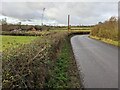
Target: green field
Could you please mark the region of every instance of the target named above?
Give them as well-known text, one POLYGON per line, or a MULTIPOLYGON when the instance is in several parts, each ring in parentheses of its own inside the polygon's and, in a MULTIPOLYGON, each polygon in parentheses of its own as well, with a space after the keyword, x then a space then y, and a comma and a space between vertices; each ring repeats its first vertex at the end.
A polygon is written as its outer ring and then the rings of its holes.
POLYGON ((33 40, 37 38, 36 36, 2 36, 4 35, 0 36, 1 39, 2 37, 2 43, 0 45, 0 51, 4 51, 6 49, 19 46, 22 44, 26 44, 31 42, 33 40))

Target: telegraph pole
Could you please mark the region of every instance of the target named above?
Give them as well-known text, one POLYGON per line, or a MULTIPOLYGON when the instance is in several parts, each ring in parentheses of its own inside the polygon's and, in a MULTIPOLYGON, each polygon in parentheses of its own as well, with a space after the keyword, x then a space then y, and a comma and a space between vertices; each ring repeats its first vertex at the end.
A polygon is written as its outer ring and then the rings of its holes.
POLYGON ((70 15, 68 15, 68 33, 70 30, 70 15))

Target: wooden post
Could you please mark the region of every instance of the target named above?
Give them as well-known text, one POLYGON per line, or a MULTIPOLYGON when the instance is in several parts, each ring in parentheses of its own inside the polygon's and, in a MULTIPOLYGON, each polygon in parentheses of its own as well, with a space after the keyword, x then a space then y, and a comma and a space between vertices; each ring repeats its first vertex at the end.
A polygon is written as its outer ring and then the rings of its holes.
POLYGON ((68 15, 68 33, 70 30, 70 15, 68 15))

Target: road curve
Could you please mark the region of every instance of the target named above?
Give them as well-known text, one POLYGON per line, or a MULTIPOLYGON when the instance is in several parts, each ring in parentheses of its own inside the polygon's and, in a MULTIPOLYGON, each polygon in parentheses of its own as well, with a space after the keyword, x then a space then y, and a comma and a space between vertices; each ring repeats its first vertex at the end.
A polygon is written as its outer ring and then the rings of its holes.
POLYGON ((71 38, 71 42, 73 50, 77 64, 79 71, 80 69, 80 75, 82 71, 82 76, 84 79, 84 83, 85 88, 118 88, 118 48, 114 46, 106 44, 96 40, 89 38, 88 35, 76 35, 71 38))

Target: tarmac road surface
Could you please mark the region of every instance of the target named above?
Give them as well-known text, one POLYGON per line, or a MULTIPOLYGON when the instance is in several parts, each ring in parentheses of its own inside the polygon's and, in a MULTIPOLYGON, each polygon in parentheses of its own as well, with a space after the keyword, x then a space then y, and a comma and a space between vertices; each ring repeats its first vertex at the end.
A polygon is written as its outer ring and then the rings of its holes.
POLYGON ((117 47, 110 45, 104 43, 90 38, 89 39, 88 35, 76 35, 71 38, 71 42, 73 50, 77 64, 79 71, 80 69, 80 74, 83 78, 84 82, 83 85, 84 83, 85 88, 118 88, 118 47, 117 47))

